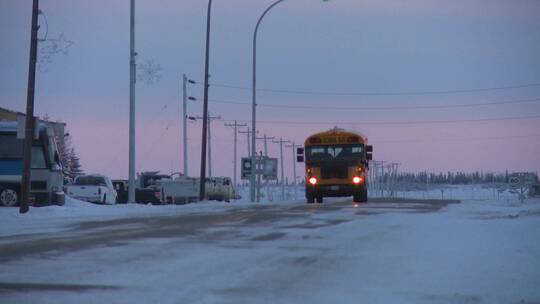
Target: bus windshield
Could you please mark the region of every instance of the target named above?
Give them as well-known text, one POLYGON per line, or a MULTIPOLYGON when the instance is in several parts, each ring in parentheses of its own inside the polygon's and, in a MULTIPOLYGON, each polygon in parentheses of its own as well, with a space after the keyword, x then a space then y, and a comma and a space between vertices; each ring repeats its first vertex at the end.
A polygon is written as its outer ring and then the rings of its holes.
POLYGON ((312 146, 306 148, 306 154, 307 160, 314 161, 332 160, 339 159, 343 159, 360 158, 364 156, 363 149, 363 145, 349 145, 339 146, 312 146))

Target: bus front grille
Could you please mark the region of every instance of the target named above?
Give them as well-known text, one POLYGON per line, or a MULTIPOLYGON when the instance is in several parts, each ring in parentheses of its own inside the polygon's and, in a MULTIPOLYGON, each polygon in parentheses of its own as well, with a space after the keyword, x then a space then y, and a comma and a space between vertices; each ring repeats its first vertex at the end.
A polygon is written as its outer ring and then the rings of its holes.
POLYGON ((348 167, 346 166, 323 166, 325 167, 321 167, 321 178, 324 179, 338 178, 343 179, 348 177, 348 167))

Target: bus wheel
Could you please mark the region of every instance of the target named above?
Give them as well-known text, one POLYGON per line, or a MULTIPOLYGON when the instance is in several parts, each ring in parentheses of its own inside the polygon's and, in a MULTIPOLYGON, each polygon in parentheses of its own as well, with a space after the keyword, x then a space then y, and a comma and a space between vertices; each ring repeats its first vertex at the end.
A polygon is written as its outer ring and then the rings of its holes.
POLYGON ((368 198, 367 188, 366 190, 365 188, 362 192, 361 198, 361 202, 367 202, 368 198))
POLYGON ((309 204, 313 204, 315 201, 315 197, 312 195, 308 194, 307 196, 306 194, 307 203, 309 204))
POLYGON ((323 203, 323 196, 318 196, 317 199, 317 203, 323 203))
POLYGON ((357 203, 363 202, 367 202, 367 190, 366 188, 362 188, 353 194, 353 201, 357 203))
POLYGON ((8 187, 3 189, 0 192, 0 205, 3 206, 12 207, 17 205, 19 200, 18 194, 16 190, 8 187))

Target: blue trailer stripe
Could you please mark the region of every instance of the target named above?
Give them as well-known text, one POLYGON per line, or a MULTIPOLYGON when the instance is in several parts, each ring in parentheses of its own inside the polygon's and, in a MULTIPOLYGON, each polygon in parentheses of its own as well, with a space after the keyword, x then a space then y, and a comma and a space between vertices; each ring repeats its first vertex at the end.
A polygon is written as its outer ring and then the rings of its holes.
POLYGON ((20 159, 8 160, 3 159, 5 160, 0 160, 0 175, 21 175, 23 170, 23 160, 20 159))

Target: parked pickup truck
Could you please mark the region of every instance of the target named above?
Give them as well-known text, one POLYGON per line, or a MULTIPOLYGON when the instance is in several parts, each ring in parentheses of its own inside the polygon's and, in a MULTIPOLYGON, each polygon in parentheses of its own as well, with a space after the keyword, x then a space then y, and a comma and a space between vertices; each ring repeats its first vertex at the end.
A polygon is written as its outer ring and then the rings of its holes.
POLYGON ((117 201, 117 194, 110 179, 106 176, 94 174, 95 175, 85 175, 77 176, 72 184, 66 186, 65 191, 69 196, 79 200, 88 201, 88 202, 106 204, 115 204, 117 201))

